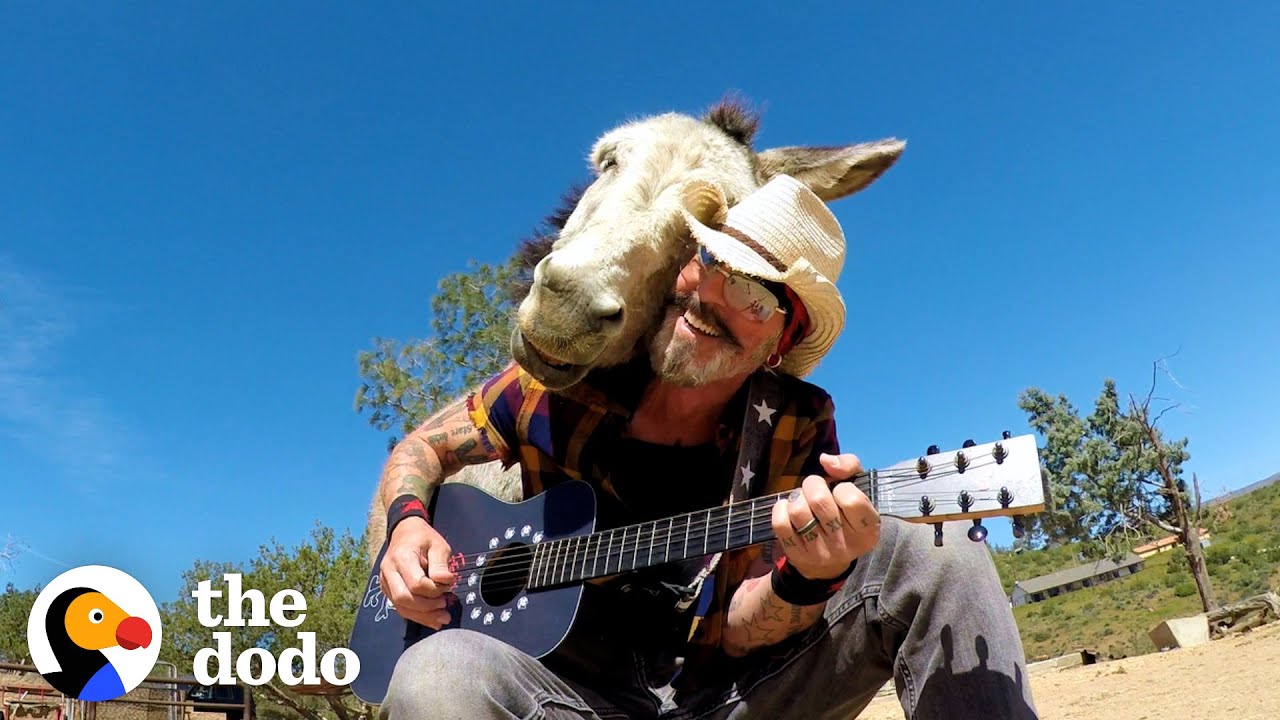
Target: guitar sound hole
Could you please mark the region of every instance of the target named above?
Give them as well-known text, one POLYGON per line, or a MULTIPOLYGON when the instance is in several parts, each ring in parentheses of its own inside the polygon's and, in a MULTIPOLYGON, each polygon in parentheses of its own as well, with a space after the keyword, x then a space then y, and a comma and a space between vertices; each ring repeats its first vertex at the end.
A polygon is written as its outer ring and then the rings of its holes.
POLYGON ((488 566, 482 576, 480 583, 480 596, 485 604, 492 607, 504 605, 512 601, 527 585, 532 562, 533 548, 527 544, 513 543, 499 549, 490 556, 488 566))

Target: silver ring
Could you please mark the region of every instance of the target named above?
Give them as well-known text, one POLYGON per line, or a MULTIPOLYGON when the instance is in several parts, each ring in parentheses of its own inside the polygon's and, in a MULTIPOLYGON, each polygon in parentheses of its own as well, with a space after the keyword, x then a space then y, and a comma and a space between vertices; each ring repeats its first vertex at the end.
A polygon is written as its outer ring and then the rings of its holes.
POLYGON ((796 530, 796 534, 802 536, 809 532, 819 525, 819 521, 815 516, 807 523, 803 527, 796 530))

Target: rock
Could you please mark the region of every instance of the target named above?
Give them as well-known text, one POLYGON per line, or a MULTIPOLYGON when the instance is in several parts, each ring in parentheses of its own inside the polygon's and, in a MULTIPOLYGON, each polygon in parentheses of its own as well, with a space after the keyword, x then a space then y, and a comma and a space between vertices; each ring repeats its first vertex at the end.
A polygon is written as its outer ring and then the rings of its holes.
POLYGON ((1149 632, 1149 636, 1157 649, 1161 651, 1171 649, 1192 647, 1206 644, 1210 641, 1209 632, 1209 625, 1206 614, 1202 613, 1195 616, 1169 619, 1162 622, 1149 632))

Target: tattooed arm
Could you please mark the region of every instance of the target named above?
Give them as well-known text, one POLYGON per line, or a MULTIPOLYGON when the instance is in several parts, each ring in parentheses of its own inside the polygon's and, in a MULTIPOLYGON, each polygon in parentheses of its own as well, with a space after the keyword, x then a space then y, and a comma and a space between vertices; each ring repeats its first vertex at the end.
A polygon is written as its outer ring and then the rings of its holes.
POLYGON ((774 591, 771 575, 777 559, 786 555, 788 565, 802 576, 816 580, 839 578, 855 559, 870 550, 878 539, 879 515, 864 494, 851 482, 838 482, 832 491, 826 479, 849 480, 863 469, 856 455, 840 453, 835 431, 834 405, 826 394, 815 398, 820 408, 814 413, 816 420, 802 432, 782 476, 804 479, 791 495, 774 506, 771 524, 777 540, 765 546, 761 557, 749 568, 745 579, 731 597, 722 646, 730 656, 742 656, 757 648, 779 642, 814 625, 822 617, 826 602, 797 606, 780 599, 774 591), (795 529, 808 527, 803 537, 795 529))
POLYGON ((402 494, 412 494, 427 502, 442 481, 466 465, 487 463, 501 458, 496 453, 488 450, 468 412, 465 398, 443 409, 399 442, 393 450, 384 468, 380 484, 380 490, 384 506, 402 494))
POLYGON ((781 548, 776 541, 764 546, 762 556, 754 562, 747 573, 748 577, 735 591, 730 602, 723 640, 724 651, 731 656, 740 657, 759 647, 775 644, 812 626, 822 616, 825 605, 798 606, 787 603, 778 598, 771 588, 770 573, 781 548))
MULTIPOLYGON (((398 443, 385 465, 379 488, 384 507, 390 506, 397 497, 408 494, 420 498, 425 506, 442 481, 466 465, 484 463, 499 457, 483 440, 468 411, 467 401, 463 399, 442 410, 398 443)), ((379 581, 383 591, 402 616, 437 630, 450 620, 444 596, 457 580, 449 565, 450 548, 448 542, 421 517, 404 517, 387 540, 387 547, 380 566, 379 581)))

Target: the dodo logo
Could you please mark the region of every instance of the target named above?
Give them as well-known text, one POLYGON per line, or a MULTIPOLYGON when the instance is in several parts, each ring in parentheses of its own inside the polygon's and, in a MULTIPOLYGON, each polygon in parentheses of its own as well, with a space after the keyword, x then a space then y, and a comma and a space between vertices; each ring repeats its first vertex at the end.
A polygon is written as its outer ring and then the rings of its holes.
POLYGON ((28 621, 28 644, 37 669, 47 682, 65 695, 87 701, 104 701, 120 697, 138 686, 149 674, 157 661, 161 645, 160 616, 152 597, 140 583, 124 572, 105 566, 82 566, 58 575, 38 596, 28 621))

